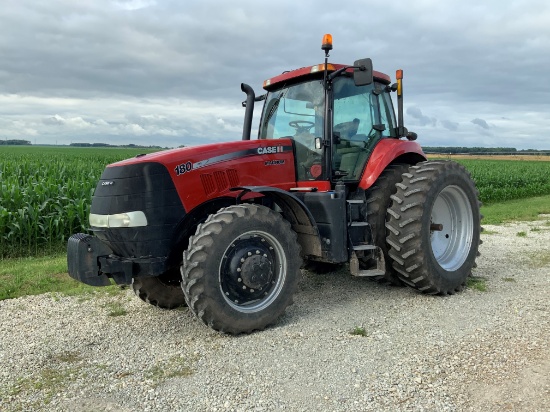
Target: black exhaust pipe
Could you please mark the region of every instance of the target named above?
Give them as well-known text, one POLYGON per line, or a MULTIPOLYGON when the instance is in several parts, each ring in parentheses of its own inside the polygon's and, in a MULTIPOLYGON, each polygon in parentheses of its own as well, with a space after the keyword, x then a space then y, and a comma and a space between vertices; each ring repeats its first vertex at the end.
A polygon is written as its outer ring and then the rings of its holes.
POLYGON ((243 129, 242 140, 250 140, 251 131, 253 116, 255 97, 254 91, 251 86, 241 82, 241 89, 247 96, 246 101, 242 103, 246 109, 245 113, 243 129))

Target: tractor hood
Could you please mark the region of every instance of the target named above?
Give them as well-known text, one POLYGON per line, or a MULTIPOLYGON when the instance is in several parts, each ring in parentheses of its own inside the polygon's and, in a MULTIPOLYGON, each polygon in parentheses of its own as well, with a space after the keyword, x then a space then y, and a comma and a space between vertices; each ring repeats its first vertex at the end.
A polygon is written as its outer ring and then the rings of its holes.
MULTIPOLYGON (((277 139, 275 140, 253 140, 211 144, 181 148, 142 155, 109 165, 106 170, 113 168, 122 168, 135 170, 138 174, 140 169, 139 165, 143 166, 155 164, 157 169, 161 164, 165 168, 174 184, 185 210, 188 212, 198 205, 213 198, 218 198, 222 196, 235 197, 236 193, 229 189, 241 186, 269 186, 287 190, 296 185, 296 177, 292 141, 288 139, 277 139)), ((163 190, 160 186, 157 190, 163 190)))

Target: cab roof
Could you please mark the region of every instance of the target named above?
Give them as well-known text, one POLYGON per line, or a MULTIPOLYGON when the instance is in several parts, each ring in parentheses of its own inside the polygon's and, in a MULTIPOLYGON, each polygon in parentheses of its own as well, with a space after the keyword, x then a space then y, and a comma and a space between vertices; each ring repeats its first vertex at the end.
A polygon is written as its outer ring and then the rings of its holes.
MULTIPOLYGON (((310 77, 318 77, 325 69, 325 64, 323 63, 317 65, 304 67, 283 73, 277 76, 271 78, 264 81, 263 88, 268 91, 274 89, 282 83, 284 84, 291 82, 293 83, 300 80, 305 80, 310 77)), ((377 71, 373 71, 373 76, 375 80, 388 85, 391 81, 389 76, 383 73, 377 71)), ((327 72, 332 72, 345 67, 348 65, 327 63, 327 72)), ((345 71, 352 73, 354 69, 350 68, 345 71)))

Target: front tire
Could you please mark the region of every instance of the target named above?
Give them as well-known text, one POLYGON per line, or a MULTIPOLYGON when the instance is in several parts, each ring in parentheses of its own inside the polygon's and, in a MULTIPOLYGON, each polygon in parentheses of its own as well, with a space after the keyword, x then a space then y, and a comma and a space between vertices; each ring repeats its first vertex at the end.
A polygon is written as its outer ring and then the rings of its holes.
POLYGON ((184 252, 182 271, 182 287, 189 307, 202 322, 216 330, 232 334, 249 333, 255 330, 261 330, 275 322, 292 302, 299 277, 302 260, 296 234, 292 230, 288 221, 284 220, 279 214, 266 207, 252 204, 245 204, 224 208, 209 217, 203 224, 199 225, 195 235, 190 238, 188 250, 184 252))
POLYGON ((185 298, 181 288, 179 268, 175 268, 157 277, 145 277, 132 279, 132 287, 136 295, 145 302, 163 309, 173 309, 186 305, 185 298))
POLYGON ((393 204, 388 210, 388 221, 386 225, 389 231, 387 241, 390 246, 389 254, 393 261, 393 266, 401 280, 408 285, 424 293, 435 294, 452 294, 462 289, 475 264, 480 240, 480 216, 478 192, 466 169, 460 164, 450 161, 428 161, 409 168, 409 172, 403 174, 403 181, 397 184, 397 192, 392 196, 393 204))

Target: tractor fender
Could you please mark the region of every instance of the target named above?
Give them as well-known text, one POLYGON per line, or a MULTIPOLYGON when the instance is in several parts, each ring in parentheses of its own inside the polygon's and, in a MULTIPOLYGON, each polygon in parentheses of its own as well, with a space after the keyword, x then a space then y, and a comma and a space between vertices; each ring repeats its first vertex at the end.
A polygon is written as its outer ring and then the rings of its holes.
POLYGON ((399 163, 416 164, 427 159, 420 145, 414 141, 406 141, 395 139, 391 139, 387 138, 380 141, 376 146, 371 155, 360 180, 359 187, 366 190, 374 184, 380 175, 390 163, 399 163))
POLYGON ((237 196, 237 200, 249 193, 258 193, 272 200, 281 210, 285 219, 289 221, 293 230, 297 233, 299 242, 302 248, 302 254, 305 256, 313 256, 322 257, 321 240, 316 222, 311 212, 304 202, 291 193, 278 188, 266 186, 241 186, 232 188, 231 191, 243 191, 237 196))

